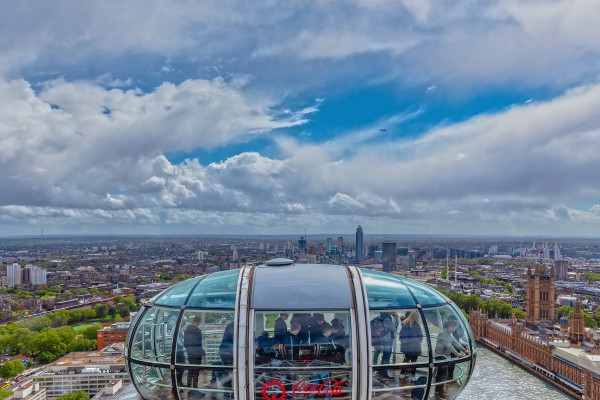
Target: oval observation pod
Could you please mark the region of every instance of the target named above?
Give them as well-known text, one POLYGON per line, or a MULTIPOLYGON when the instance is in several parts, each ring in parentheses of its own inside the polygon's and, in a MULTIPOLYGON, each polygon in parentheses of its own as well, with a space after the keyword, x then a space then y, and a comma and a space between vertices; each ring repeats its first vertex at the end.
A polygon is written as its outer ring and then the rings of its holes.
POLYGON ((463 314, 448 298, 426 285, 401 276, 350 266, 314 264, 296 264, 286 259, 274 259, 262 265, 204 275, 180 282, 151 299, 132 321, 126 344, 127 367, 136 388, 144 399, 314 399, 455 399, 470 379, 475 363, 475 342, 470 328, 463 314))

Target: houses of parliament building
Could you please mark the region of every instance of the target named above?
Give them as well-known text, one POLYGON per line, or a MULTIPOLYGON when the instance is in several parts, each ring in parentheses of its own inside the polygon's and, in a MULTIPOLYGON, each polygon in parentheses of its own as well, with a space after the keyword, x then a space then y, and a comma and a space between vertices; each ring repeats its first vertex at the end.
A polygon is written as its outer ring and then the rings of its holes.
POLYGON ((533 371, 573 394, 585 399, 600 400, 600 345, 586 334, 585 324, 579 300, 575 302, 573 314, 570 319, 565 316, 557 316, 555 309, 554 267, 548 270, 543 264, 533 268, 529 266, 527 272, 527 289, 526 320, 520 320, 513 314, 511 320, 492 318, 488 315, 479 311, 472 310, 469 315, 470 324, 475 337, 478 341, 527 367, 533 371))

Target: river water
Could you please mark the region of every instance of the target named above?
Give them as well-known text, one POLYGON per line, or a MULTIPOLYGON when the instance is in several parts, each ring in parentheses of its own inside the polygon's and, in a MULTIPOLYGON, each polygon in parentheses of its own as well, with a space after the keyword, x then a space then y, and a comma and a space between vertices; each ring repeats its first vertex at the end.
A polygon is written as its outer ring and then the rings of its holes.
POLYGON ((457 399, 461 400, 531 400, 567 400, 572 398, 545 382, 482 346, 478 346, 477 360, 474 372, 467 386, 457 399))

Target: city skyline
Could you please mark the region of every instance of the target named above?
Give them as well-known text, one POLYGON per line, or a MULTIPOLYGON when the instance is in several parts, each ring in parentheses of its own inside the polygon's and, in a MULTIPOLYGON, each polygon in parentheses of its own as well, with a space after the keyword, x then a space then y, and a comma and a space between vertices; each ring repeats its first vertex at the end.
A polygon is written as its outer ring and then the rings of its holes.
POLYGON ((365 244, 370 233, 550 237, 600 237, 600 189, 596 181, 600 163, 595 150, 600 146, 600 46, 599 8, 589 1, 475 3, 460 1, 438 6, 424 0, 390 2, 371 2, 267 4, 155 2, 99 3, 4 3, 0 7, 0 117, 0 236, 131 234, 276 235, 297 232, 354 232, 359 223, 365 230, 365 244))

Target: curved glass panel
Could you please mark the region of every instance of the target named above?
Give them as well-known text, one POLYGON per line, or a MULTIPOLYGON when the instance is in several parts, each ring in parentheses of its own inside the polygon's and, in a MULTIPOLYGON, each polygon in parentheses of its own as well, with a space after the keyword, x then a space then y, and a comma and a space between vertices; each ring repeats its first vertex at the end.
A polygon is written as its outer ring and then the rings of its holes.
POLYGON ((421 306, 425 306, 438 305, 442 304, 447 303, 448 299, 447 299, 440 293, 438 291, 423 284, 407 278, 401 278, 402 282, 408 287, 417 301, 421 306))
POLYGON ((202 311, 186 309, 181 323, 176 342, 176 365, 216 366, 225 365, 231 368, 233 364, 234 335, 233 323, 234 311, 202 311))
POLYGON ((252 308, 265 310, 272 309, 275 301, 278 309, 287 310, 315 310, 338 309, 349 309, 352 305, 352 299, 348 274, 346 268, 341 266, 314 264, 297 264, 290 266, 268 267, 258 267, 255 271, 253 286, 252 308))
POLYGON ((144 399, 153 400, 174 399, 173 392, 173 387, 171 379, 171 373, 170 369, 138 364, 134 362, 131 365, 131 370, 130 372, 133 379, 137 384, 137 388, 144 399))
POLYGON ((449 305, 444 306, 429 308, 423 310, 430 333, 434 359, 434 363, 441 363, 450 360, 457 360, 472 353, 471 342, 469 339, 470 331, 466 328, 460 315, 449 305))
POLYGON ((233 311, 224 311, 194 310, 186 309, 182 318, 176 341, 175 371, 177 386, 180 390, 180 395, 202 397, 202 394, 233 394, 233 389, 231 385, 233 370, 233 358, 235 346, 234 335, 233 311))
POLYGON ((157 296, 155 296, 154 301, 151 300, 148 302, 160 305, 173 306, 179 306, 184 305, 191 290, 201 277, 199 276, 176 284, 170 288, 164 291, 157 296))
MULTIPOLYGON (((420 313, 417 308, 411 309, 388 310, 384 312, 370 311, 371 345, 370 351, 372 364, 374 368, 379 365, 406 365, 408 370, 412 369, 411 364, 426 364, 430 363, 428 343, 420 313)), ((381 375, 386 378, 386 373, 381 375)))
POLYGON ((152 361, 164 364, 170 364, 172 354, 174 330, 180 311, 171 309, 156 307, 151 307, 143 316, 136 330, 131 356, 134 359, 146 361, 152 361))
POLYGON ((401 279, 393 275, 381 272, 363 269, 361 271, 367 295, 369 308, 372 309, 409 307, 412 308, 416 306, 414 299, 401 279))
POLYGON ((237 291, 238 281, 240 270, 238 269, 208 275, 204 277, 196 287, 191 297, 187 303, 187 307, 206 308, 219 308, 234 309, 237 291))
POLYGON ((436 398, 453 399, 457 398, 460 393, 469 380, 469 373, 472 361, 471 358, 463 361, 457 362, 454 361, 437 364, 434 372, 433 383, 431 390, 431 394, 430 398, 436 398))

